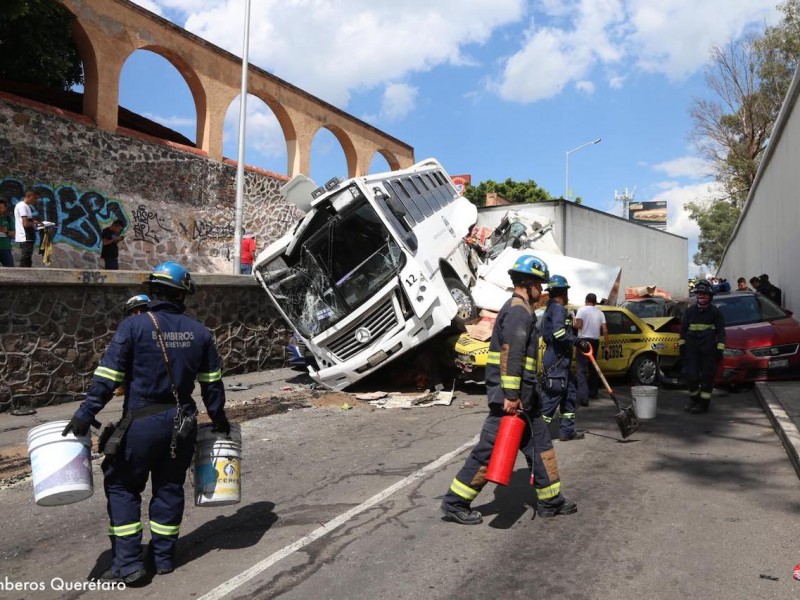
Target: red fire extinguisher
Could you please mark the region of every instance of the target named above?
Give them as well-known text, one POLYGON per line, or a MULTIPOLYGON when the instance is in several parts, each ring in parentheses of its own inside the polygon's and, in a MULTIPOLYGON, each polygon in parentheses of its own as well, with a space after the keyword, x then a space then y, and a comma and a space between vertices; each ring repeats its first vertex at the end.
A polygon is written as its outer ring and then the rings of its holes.
POLYGON ((516 461, 516 457, 525 426, 525 420, 515 415, 502 416, 486 475, 486 480, 501 485, 508 485, 516 461))

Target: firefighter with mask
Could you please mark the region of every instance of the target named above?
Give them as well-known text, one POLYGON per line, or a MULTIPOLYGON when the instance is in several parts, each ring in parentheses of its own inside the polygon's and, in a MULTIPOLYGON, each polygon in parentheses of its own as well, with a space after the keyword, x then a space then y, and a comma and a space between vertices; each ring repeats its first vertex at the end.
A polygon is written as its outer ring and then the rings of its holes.
POLYGON ((553 274, 548 283, 549 300, 542 321, 542 336, 546 344, 542 368, 542 412, 544 421, 549 424, 555 417, 556 413, 560 412, 559 441, 580 440, 584 438, 584 434, 575 430, 576 406, 576 385, 571 370, 573 347, 577 345, 582 352, 588 352, 590 348, 589 343, 584 340, 579 340, 572 325, 572 316, 566 309, 569 285, 565 277, 553 274))
POLYGON ((679 344, 683 375, 689 389, 689 401, 684 410, 695 415, 708 412, 713 389, 713 385, 718 363, 722 358, 726 339, 724 317, 719 309, 712 304, 713 288, 709 282, 704 280, 697 283, 695 287, 696 303, 688 307, 682 320, 679 344))
POLYGON ((559 514, 571 514, 577 512, 577 505, 562 495, 559 471, 548 429, 540 417, 536 391, 535 364, 538 346, 536 331, 536 317, 531 308, 541 294, 542 284, 548 280, 547 264, 534 256, 522 254, 508 272, 514 288, 513 296, 502 307, 496 318, 490 343, 486 372, 486 382, 489 410, 481 432, 479 441, 452 482, 441 504, 445 520, 467 525, 482 523, 482 513, 471 509, 471 503, 487 483, 486 472, 502 417, 522 411, 527 417, 520 448, 533 472, 537 499, 536 512, 542 518, 554 517, 559 514))
POLYGON ((225 399, 220 360, 212 333, 200 323, 184 314, 186 295, 194 293, 195 287, 189 272, 176 261, 157 265, 149 276, 150 301, 147 311, 132 315, 122 321, 93 376, 92 386, 62 434, 85 435, 95 417, 111 398, 115 387, 121 384, 125 389, 123 416, 115 431, 128 427, 112 455, 109 441, 102 467, 110 525, 108 530, 112 551, 112 567, 100 576, 101 581, 120 582, 132 587, 148 584, 151 575, 148 566, 160 576, 174 570, 174 553, 184 509, 184 481, 193 456, 197 426, 191 417, 198 411, 192 395, 196 379, 200 384, 201 396, 216 430, 228 433, 230 428, 224 409, 225 399), (149 477, 152 482, 152 498, 149 505, 149 563, 142 554, 143 526, 141 512, 141 496, 149 477))

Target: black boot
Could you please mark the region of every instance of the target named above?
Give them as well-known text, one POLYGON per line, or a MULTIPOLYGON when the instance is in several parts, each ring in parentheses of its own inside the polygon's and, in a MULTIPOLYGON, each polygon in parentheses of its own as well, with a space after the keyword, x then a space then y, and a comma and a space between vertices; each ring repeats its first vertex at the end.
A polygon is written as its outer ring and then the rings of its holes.
POLYGON ((444 520, 451 521, 461 524, 468 525, 476 525, 482 523, 482 516, 479 512, 468 508, 464 509, 459 509, 453 510, 442 507, 442 511, 444 512, 444 520))
POLYGON ((577 512, 578 508, 576 503, 568 498, 564 497, 563 501, 561 504, 554 507, 541 505, 541 503, 537 504, 537 513, 540 518, 552 518, 560 514, 562 515, 573 514, 577 512))
POLYGON ((694 413, 698 405, 699 407, 699 399, 695 397, 691 397, 687 403, 684 408, 684 411, 690 413, 694 413))
POLYGON ((709 409, 710 401, 706 399, 703 399, 696 403, 690 408, 688 412, 692 414, 701 414, 708 413, 709 409))

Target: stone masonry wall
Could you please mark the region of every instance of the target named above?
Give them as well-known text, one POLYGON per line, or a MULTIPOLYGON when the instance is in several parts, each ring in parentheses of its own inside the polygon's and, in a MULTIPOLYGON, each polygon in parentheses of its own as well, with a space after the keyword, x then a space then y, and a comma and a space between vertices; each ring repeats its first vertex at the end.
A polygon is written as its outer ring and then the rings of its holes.
MULTIPOLYGON (((112 134, 99 129, 82 117, 5 95, 0 96, 0 196, 13 205, 20 201, 27 186, 36 188, 41 197, 33 216, 56 224, 51 268, 100 269, 101 230, 118 218, 126 222, 124 242, 120 246, 120 269, 148 270, 163 260, 177 260, 194 272, 230 273, 232 268, 235 213, 235 165, 210 160, 193 149, 135 135, 112 134)), ((243 226, 254 233, 260 251, 283 234, 303 213, 285 203, 278 193, 287 178, 251 169, 245 171, 243 206, 243 226)), ((39 254, 34 254, 34 266, 43 266, 39 254)))
MULTIPOLYGON (((49 269, 0 269, 0 412, 16 406, 41 406, 79 399, 91 382, 93 372, 123 316, 123 304, 130 296, 148 291, 142 283, 147 278, 147 272, 135 273, 49 269)), ((187 313, 213 330, 222 360, 223 376, 280 367, 285 363, 285 346, 291 334, 258 284, 252 278, 220 275, 193 275, 198 288, 197 294, 187 298, 187 313)), ((199 386, 195 396, 199 400, 199 386)))

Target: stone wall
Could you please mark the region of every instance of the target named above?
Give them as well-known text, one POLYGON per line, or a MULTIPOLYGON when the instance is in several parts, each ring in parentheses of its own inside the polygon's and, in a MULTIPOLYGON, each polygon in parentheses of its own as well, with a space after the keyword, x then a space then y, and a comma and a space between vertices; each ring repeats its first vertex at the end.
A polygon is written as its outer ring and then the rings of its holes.
MULTIPOLYGON (((163 260, 177 260, 194 272, 230 273, 232 268, 235 213, 235 165, 208 159, 197 150, 133 134, 111 133, 98 129, 84 117, 4 94, 0 96, 0 196, 15 206, 27 187, 34 187, 42 194, 33 217, 56 223, 51 267, 61 268, 100 269, 101 230, 119 217, 126 223, 125 240, 120 246, 120 269, 148 270, 163 260)), ((278 192, 286 177, 249 168, 244 172, 243 223, 246 230, 255 233, 259 251, 281 236, 303 213, 284 202, 278 192)), ((36 253, 33 266, 44 266, 36 253)))
MULTIPOLYGON (((0 269, 0 412, 21 405, 41 406, 76 400, 88 389, 93 373, 119 322, 124 318, 123 305, 130 296, 147 291, 143 283, 149 273, 50 269, 0 269)), ((280 367, 285 363, 285 345, 292 334, 255 280, 248 277, 200 274, 193 277, 198 287, 197 293, 187 298, 187 313, 202 322, 214 332, 222 360, 223 376, 280 367)))

